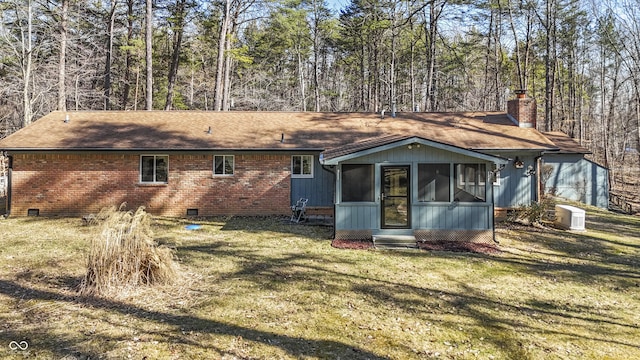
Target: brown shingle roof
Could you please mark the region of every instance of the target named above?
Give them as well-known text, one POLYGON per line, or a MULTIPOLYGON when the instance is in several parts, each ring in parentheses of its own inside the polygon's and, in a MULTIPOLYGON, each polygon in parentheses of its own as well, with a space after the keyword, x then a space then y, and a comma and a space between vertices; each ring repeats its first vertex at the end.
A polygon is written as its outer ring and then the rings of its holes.
POLYGON ((82 111, 78 112, 52 112, 25 128, 0 141, 0 149, 7 150, 239 150, 284 150, 307 149, 325 150, 368 139, 386 136, 415 136, 471 150, 521 149, 526 150, 556 150, 556 145, 536 130, 520 128, 512 124, 504 113, 398 113, 396 118, 372 113, 237 112, 169 111, 82 111), (64 122, 67 114, 70 121, 64 122))
POLYGON ((383 135, 383 136, 361 140, 345 144, 341 146, 335 146, 323 152, 325 160, 335 158, 365 150, 374 148, 409 138, 409 136, 401 135, 383 135))
POLYGON ((581 146, 572 138, 565 134, 561 132, 544 132, 543 134, 551 141, 552 141, 557 148, 559 148, 559 153, 570 153, 587 154, 591 154, 591 151, 581 146))

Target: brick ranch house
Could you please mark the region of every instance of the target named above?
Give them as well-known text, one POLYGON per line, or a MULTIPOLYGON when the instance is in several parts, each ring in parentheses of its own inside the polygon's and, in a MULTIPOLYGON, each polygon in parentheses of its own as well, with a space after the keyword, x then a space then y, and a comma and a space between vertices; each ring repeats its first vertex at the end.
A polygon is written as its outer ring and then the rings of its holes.
POLYGON ((486 238, 492 236, 494 211, 529 204, 539 199, 543 186, 562 196, 605 208, 608 200, 607 170, 584 158, 588 151, 561 133, 544 134, 535 129, 535 103, 530 97, 510 100, 507 112, 429 113, 398 113, 393 116, 369 113, 221 112, 182 111, 121 111, 53 112, 0 141, 0 149, 10 160, 7 213, 11 215, 77 216, 98 212, 101 208, 126 202, 131 209, 143 204, 151 214, 179 217, 189 216, 289 214, 291 205, 300 197, 309 198, 309 207, 333 213, 336 238, 359 239, 381 234, 412 235, 423 238, 486 238), (541 170, 544 163, 553 167, 550 178, 543 182, 541 170))

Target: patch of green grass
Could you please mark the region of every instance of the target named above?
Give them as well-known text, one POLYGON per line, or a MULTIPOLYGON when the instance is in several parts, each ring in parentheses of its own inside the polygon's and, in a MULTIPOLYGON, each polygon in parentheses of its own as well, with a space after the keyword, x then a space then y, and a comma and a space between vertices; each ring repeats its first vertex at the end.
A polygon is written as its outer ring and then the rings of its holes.
POLYGON ((624 359, 640 357, 640 223, 638 219, 589 208, 587 215, 587 232, 580 233, 503 224, 498 231, 501 255, 437 252, 377 250, 343 250, 330 247, 330 228, 293 225, 276 218, 222 218, 196 221, 203 227, 195 231, 185 230, 186 220, 155 218, 154 228, 157 241, 175 249, 185 281, 178 285, 142 289, 111 298, 80 297, 76 288, 85 271, 88 247, 95 228, 82 226, 80 219, 10 219, 0 221, 0 358, 120 358, 179 359, 206 358, 237 359, 338 359, 406 359, 443 358, 466 359, 624 359), (26 340, 30 347, 25 351, 8 349, 10 342, 26 340))

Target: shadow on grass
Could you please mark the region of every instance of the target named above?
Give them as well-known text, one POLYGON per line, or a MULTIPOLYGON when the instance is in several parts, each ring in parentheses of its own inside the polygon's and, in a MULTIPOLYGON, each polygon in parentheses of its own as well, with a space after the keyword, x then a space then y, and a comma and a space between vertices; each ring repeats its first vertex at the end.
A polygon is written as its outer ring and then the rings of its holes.
POLYGON ((550 276, 555 276, 565 281, 569 280, 587 285, 591 284, 596 280, 604 280, 624 287, 633 282, 637 285, 640 281, 640 238, 627 238, 623 241, 605 239, 589 232, 570 232, 554 229, 542 229, 518 227, 518 241, 511 244, 512 248, 502 247, 503 253, 493 259, 515 265, 531 273, 550 276))
POLYGON ((254 233, 260 233, 266 231, 303 236, 316 240, 325 240, 329 238, 331 234, 331 227, 306 225, 302 222, 296 223, 289 221, 289 217, 251 217, 235 216, 227 218, 221 230, 226 231, 240 231, 254 233))
MULTIPOLYGON (((593 332, 591 336, 586 336, 578 329, 572 328, 576 322, 588 328, 605 324, 633 331, 638 329, 637 325, 629 323, 625 318, 602 314, 599 308, 583 305, 563 304, 540 300, 536 298, 522 302, 505 302, 498 298, 486 295, 482 291, 449 277, 450 288, 457 290, 445 290, 434 287, 413 285, 402 280, 402 276, 389 280, 374 279, 357 272, 338 271, 326 265, 326 258, 310 254, 300 255, 279 253, 273 256, 230 248, 213 250, 210 255, 236 258, 242 266, 237 271, 223 275, 219 281, 238 279, 253 282, 262 288, 276 291, 285 286, 297 286, 306 290, 336 293, 344 291, 344 284, 349 284, 348 291, 358 294, 372 306, 387 309, 392 313, 397 310, 435 320, 450 311, 476 323, 470 333, 475 333, 476 338, 484 338, 514 358, 523 359, 533 358, 525 349, 517 332, 537 334, 541 337, 552 335, 565 336, 637 349, 640 344, 610 338, 593 332), (532 317, 541 316, 545 321, 538 326, 533 322, 523 323, 522 317, 532 317), (323 288, 314 284, 321 283, 323 288)), ((624 265, 621 269, 607 264, 592 263, 581 264, 582 259, 571 257, 571 251, 583 250, 579 247, 568 250, 561 259, 544 259, 545 253, 529 257, 510 255, 497 256, 440 252, 435 254, 417 251, 405 252, 384 252, 384 256, 403 258, 426 259, 435 256, 452 259, 462 264, 472 259, 506 264, 521 269, 523 273, 545 276, 549 274, 559 277, 559 281, 569 280, 588 285, 596 277, 610 276, 616 278, 638 277, 637 269, 632 261, 617 260, 624 265)), ((440 325, 456 330, 461 324, 451 321, 440 321, 440 325)), ((211 248, 188 247, 184 251, 208 252, 211 248)), ((335 261, 342 265, 350 263, 337 257, 335 261)), ((548 242, 558 241, 553 237, 549 237, 548 242)))
MULTIPOLYGON (((329 349, 344 354, 349 354, 352 359, 387 359, 363 349, 353 347, 337 341, 310 339, 293 337, 270 332, 261 331, 240 326, 187 315, 180 315, 146 309, 121 302, 89 297, 72 296, 54 292, 30 288, 14 282, 0 279, 0 293, 14 299, 64 302, 73 303, 87 307, 115 311, 125 315, 178 327, 184 332, 195 331, 203 333, 209 333, 238 336, 251 341, 260 342, 280 348, 292 356, 299 358, 318 355, 313 350, 318 348, 329 349)), ((64 350, 75 349, 75 344, 70 340, 61 339, 53 334, 44 335, 42 339, 35 338, 33 334, 14 333, 15 339, 27 339, 35 347, 39 344, 45 344, 51 346, 50 350, 54 353, 61 356, 68 355, 64 350), (46 337, 56 338, 55 344, 49 344, 46 337)), ((75 355, 89 358, 98 358, 97 354, 74 350, 75 355)), ((191 345, 202 346, 193 341, 191 345)), ((180 338, 181 343, 186 339, 180 338)), ((8 335, 3 333, 2 338, 8 335)))
POLYGON ((27 358, 38 357, 32 353, 37 353, 46 348, 50 350, 60 358, 67 358, 70 354, 75 359, 100 359, 104 354, 90 350, 79 350, 74 340, 61 338, 53 334, 49 334, 41 337, 32 333, 27 333, 23 331, 16 331, 6 330, 0 333, 0 356, 7 357, 13 355, 17 358, 27 358), (20 347, 9 345, 19 343, 20 347), (59 349, 65 351, 56 351, 53 349, 59 349))
MULTIPOLYGON (((270 219, 232 218, 225 222, 203 223, 221 229, 210 237, 187 242, 176 246, 181 258, 188 263, 201 256, 194 264, 212 258, 227 259, 235 265, 231 271, 221 272, 210 280, 218 282, 235 282, 239 280, 256 283, 262 289, 277 291, 287 287, 299 290, 330 293, 335 296, 356 294, 370 306, 385 309, 385 314, 403 313, 424 321, 430 321, 454 331, 464 325, 466 334, 483 339, 513 358, 533 359, 518 333, 536 334, 539 338, 553 336, 604 343, 638 351, 639 343, 627 339, 610 337, 596 330, 603 324, 631 333, 638 330, 638 325, 614 312, 585 304, 546 299, 533 291, 525 300, 505 300, 496 295, 486 294, 480 289, 446 274, 446 267, 440 275, 447 284, 443 287, 424 281, 416 282, 404 278, 399 269, 390 277, 372 276, 363 270, 362 263, 397 258, 392 264, 402 264, 406 260, 428 260, 435 257, 447 259, 460 266, 476 261, 490 262, 492 266, 507 265, 513 272, 582 284, 588 287, 595 281, 622 288, 640 277, 639 263, 636 244, 605 240, 590 235, 570 233, 552 230, 538 231, 518 229, 519 239, 502 248, 502 255, 410 251, 406 252, 362 252, 363 256, 337 250, 320 253, 290 249, 288 244, 279 242, 278 235, 301 235, 312 241, 323 239, 315 230, 270 219), (271 231, 276 235, 266 243, 238 241, 233 231, 248 232, 252 235, 271 231), (273 252, 265 251, 270 246, 276 247, 273 252), (462 319, 469 324, 460 324, 456 319, 462 319)), ((94 309, 108 310, 147 321, 170 325, 180 330, 233 336, 278 348, 296 358, 318 356, 317 349, 328 349, 351 358, 384 359, 372 351, 352 346, 346 342, 289 336, 195 316, 147 309, 121 302, 75 296, 50 290, 39 290, 20 283, 24 281, 38 282, 41 278, 25 275, 18 281, 0 280, 0 294, 18 300, 36 300, 71 303, 94 309)), ((39 339, 30 334, 16 333, 11 335, 41 343, 54 353, 63 356, 67 354, 64 349, 73 349, 80 355, 93 358, 98 357, 90 351, 83 352, 71 338, 48 340, 54 334, 38 334, 39 339)), ((204 346, 174 331, 157 332, 158 337, 200 347, 204 346)), ((46 280, 51 288, 71 286, 75 281, 63 276, 46 280)), ((104 342, 118 340, 105 337, 104 342)), ((292 297, 292 302, 305 300, 292 297)), ((5 340, 8 332, 0 335, 5 340)), ((546 344, 538 344, 544 350, 546 344)))
MULTIPOLYGON (((210 230, 219 230, 225 233, 239 232, 259 235, 265 233, 299 236, 314 240, 326 240, 331 238, 332 232, 332 227, 328 226, 319 226, 302 222, 297 224, 288 220, 291 218, 284 216, 264 216, 260 217, 256 216, 219 216, 215 217, 205 217, 186 219, 180 219, 156 217, 153 226, 155 233, 164 233, 176 230, 176 225, 183 230, 189 232, 195 236, 206 232, 210 230), (187 225, 200 225, 201 228, 191 231, 186 230, 187 225)), ((165 244, 170 241, 170 237, 166 237, 160 236, 155 239, 159 242, 165 244)))
POLYGON ((633 216, 613 212, 602 209, 589 207, 585 220, 587 229, 596 229, 602 231, 606 231, 629 237, 640 237, 640 216, 637 215, 633 216))

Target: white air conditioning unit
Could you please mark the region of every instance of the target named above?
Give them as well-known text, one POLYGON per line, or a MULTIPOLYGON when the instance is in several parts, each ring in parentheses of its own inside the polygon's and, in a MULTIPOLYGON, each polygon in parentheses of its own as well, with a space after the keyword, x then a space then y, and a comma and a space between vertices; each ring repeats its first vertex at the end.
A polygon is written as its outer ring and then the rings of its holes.
POLYGON ((565 229, 577 231, 585 231, 585 211, 579 208, 567 205, 556 205, 555 208, 556 218, 555 222, 557 226, 565 229))

